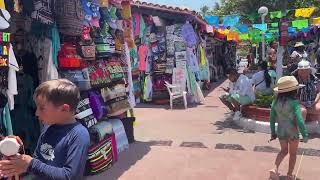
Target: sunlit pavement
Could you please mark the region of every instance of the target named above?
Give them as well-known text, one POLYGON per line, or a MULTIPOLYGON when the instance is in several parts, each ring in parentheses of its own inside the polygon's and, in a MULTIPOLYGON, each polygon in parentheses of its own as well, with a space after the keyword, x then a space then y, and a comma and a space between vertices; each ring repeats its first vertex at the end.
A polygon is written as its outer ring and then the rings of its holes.
MULTIPOLYGON (((173 110, 169 110, 169 105, 160 106, 150 105, 139 105, 135 110, 137 118, 137 125, 135 129, 135 137, 137 142, 131 145, 130 149, 120 154, 119 159, 111 169, 99 175, 88 178, 94 180, 113 180, 117 179, 124 180, 151 180, 155 179, 182 180, 196 179, 207 180, 221 180, 268 179, 268 170, 272 168, 276 154, 279 150, 278 142, 267 143, 270 135, 261 133, 257 133, 239 128, 231 121, 227 119, 228 115, 228 110, 219 102, 218 97, 222 92, 218 86, 227 86, 226 82, 215 83, 211 91, 205 92, 206 96, 206 100, 203 104, 198 106, 190 105, 188 109, 184 110, 182 105, 175 105, 173 110)), ((311 180, 315 180, 319 179, 320 166, 319 167, 320 155, 318 138, 313 138, 307 144, 300 144, 300 154, 304 151, 306 155, 303 157, 301 166, 298 175, 301 179, 311 180)), ((288 158, 286 158, 284 163, 281 168, 282 175, 286 175, 288 158)), ((297 162, 295 173, 297 169, 299 162, 301 156, 299 156, 297 162)))

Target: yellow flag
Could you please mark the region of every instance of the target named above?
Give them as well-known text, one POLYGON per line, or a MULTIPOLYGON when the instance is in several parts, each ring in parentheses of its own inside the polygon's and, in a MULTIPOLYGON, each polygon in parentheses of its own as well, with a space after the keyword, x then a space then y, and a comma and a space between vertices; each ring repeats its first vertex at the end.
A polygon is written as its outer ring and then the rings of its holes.
POLYGON ((303 17, 308 18, 313 14, 316 9, 315 7, 310 7, 312 8, 304 8, 296 9, 295 14, 296 17, 303 17))
POLYGON ((320 17, 316 17, 318 18, 313 18, 313 24, 316 25, 320 25, 320 17))
POLYGON ((218 32, 222 34, 227 35, 231 32, 230 31, 229 29, 221 30, 223 29, 218 29, 218 32))
POLYGON ((5 9, 5 5, 4 0, 0 0, 0 9, 5 9))

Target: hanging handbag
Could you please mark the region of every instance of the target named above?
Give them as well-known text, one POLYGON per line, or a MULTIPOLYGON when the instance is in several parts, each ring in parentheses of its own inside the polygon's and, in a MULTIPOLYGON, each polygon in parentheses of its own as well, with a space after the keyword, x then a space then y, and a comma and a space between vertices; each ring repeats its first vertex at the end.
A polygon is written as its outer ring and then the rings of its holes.
POLYGON ((50 0, 36 0, 32 3, 34 3, 34 10, 31 15, 31 18, 35 20, 44 24, 46 24, 50 25, 54 24, 54 16, 52 11, 54 7, 53 8, 54 1, 50 0))
POLYGON ((85 68, 81 70, 75 70, 61 71, 59 72, 62 78, 65 78, 71 81, 77 85, 80 91, 84 91, 89 90, 92 88, 90 82, 88 70, 89 69, 85 68))
POLYGON ((107 135, 107 137, 103 139, 103 140, 96 144, 91 146, 88 151, 88 159, 86 167, 86 170, 87 174, 92 175, 98 174, 105 171, 110 168, 111 168, 114 162, 113 150, 112 145, 112 135, 107 135))
POLYGON ((93 114, 93 112, 90 106, 90 103, 89 98, 84 98, 86 99, 81 100, 78 105, 76 110, 75 117, 79 122, 87 128, 89 128, 97 124, 97 120, 93 114))
POLYGON ((81 59, 79 55, 77 53, 77 49, 76 45, 75 45, 71 43, 65 43, 61 45, 61 48, 58 54, 59 67, 62 68, 77 68, 81 67, 81 59))
POLYGON ((96 56, 96 47, 94 43, 93 42, 91 43, 86 43, 80 42, 78 46, 78 48, 80 52, 79 54, 81 55, 82 59, 87 61, 91 61, 95 60, 96 56))
POLYGON ((89 75, 92 87, 97 88, 102 88, 107 86, 112 83, 122 81, 125 76, 121 65, 119 62, 113 61, 108 62, 104 61, 99 61, 95 63, 89 65, 88 69, 89 71, 89 75))
POLYGON ((119 97, 127 96, 126 88, 124 84, 117 84, 117 85, 110 87, 108 87, 101 89, 101 94, 104 100, 104 102, 106 102, 119 97))
POLYGON ((59 31, 63 34, 73 36, 80 36, 82 32, 83 28, 83 22, 85 17, 82 5, 81 0, 67 0, 69 1, 61 0, 56 0, 55 5, 55 9, 56 19, 58 26, 59 31))
POLYGON ((98 91, 91 91, 87 94, 89 95, 90 107, 92 108, 94 116, 99 120, 103 118, 105 116, 106 112, 106 111, 103 99, 101 95, 98 91))

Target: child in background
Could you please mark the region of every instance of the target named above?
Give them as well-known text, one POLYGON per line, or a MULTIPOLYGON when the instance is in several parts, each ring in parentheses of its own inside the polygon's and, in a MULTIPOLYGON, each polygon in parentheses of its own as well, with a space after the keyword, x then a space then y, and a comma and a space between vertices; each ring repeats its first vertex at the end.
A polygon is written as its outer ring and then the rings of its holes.
POLYGON ((62 79, 57 80, 53 80, 42 83, 35 91, 34 97, 37 107, 36 114, 41 122, 46 125, 38 141, 37 147, 34 153, 33 157, 26 155, 18 155, 8 160, 4 160, 0 161, 0 173, 1 177, 10 177, 16 174, 28 173, 32 175, 32 179, 51 180, 62 179, 79 180, 83 179, 84 170, 87 158, 87 152, 90 141, 89 134, 86 128, 76 121, 74 115, 80 99, 79 88, 68 80, 62 79))
POLYGON ((289 168, 287 174, 287 180, 293 180, 294 178, 292 174, 296 163, 297 151, 299 143, 299 131, 301 132, 305 144, 308 140, 308 136, 307 132, 302 115, 300 105, 298 100, 296 100, 297 92, 299 86, 298 82, 294 76, 286 76, 279 79, 277 86, 274 90, 277 94, 277 97, 272 104, 270 118, 271 140, 278 138, 281 146, 281 150, 276 159, 275 164, 276 168, 270 171, 270 175, 272 179, 279 179, 279 174, 278 169, 281 163, 289 151, 289 168), (277 132, 275 129, 275 124, 277 120, 278 125, 277 132))

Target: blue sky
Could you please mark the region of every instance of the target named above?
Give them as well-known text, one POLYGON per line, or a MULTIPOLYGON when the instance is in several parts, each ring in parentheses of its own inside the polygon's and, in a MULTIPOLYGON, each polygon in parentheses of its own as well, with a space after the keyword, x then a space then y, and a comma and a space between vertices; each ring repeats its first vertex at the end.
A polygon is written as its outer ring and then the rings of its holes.
POLYGON ((149 2, 153 3, 169 5, 178 6, 184 6, 194 10, 200 11, 199 10, 203 5, 207 5, 212 8, 215 2, 221 2, 218 0, 140 0, 143 1, 149 2))

